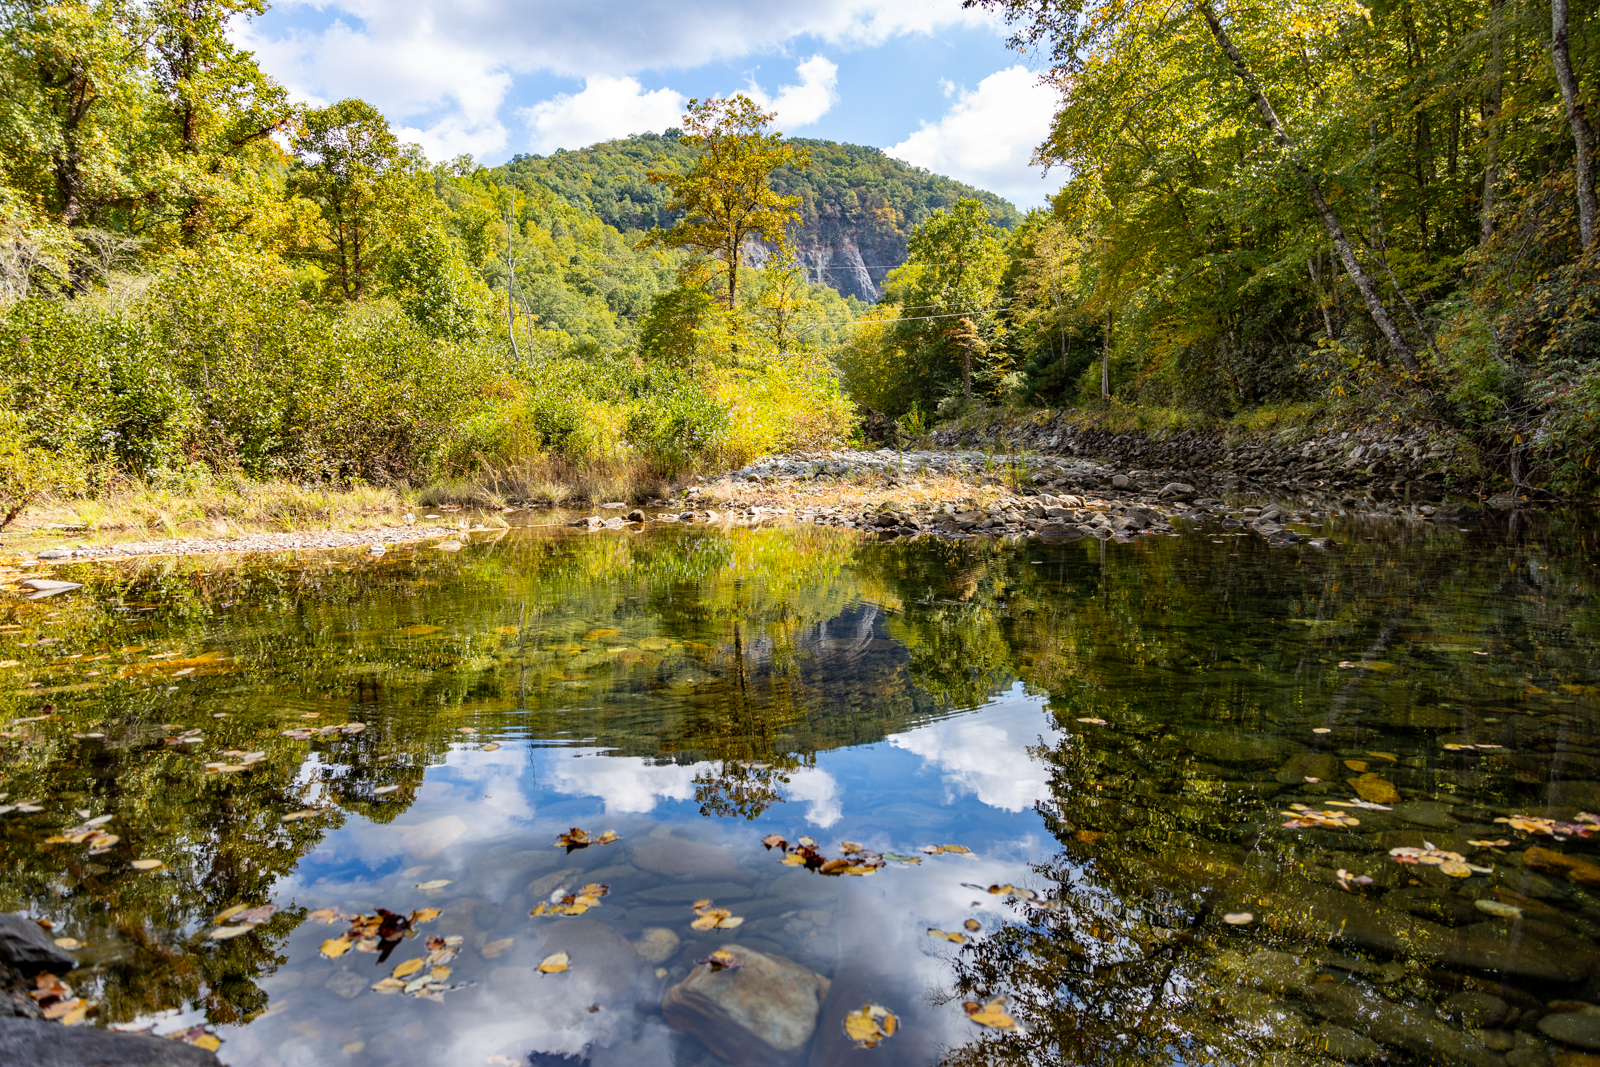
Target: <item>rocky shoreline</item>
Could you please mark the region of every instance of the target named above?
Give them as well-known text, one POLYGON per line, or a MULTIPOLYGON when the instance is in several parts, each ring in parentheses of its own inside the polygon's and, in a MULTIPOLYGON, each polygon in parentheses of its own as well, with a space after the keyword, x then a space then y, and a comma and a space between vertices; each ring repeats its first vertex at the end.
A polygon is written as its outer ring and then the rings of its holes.
POLYGON ((1222 427, 1182 429, 1160 437, 1144 430, 1113 431, 1062 412, 1017 418, 997 415, 937 429, 928 434, 929 443, 946 450, 981 447, 1037 457, 1090 457, 1133 474, 1186 482, 1212 493, 1312 493, 1348 501, 1431 503, 1451 493, 1478 496, 1479 476, 1470 458, 1459 445, 1418 426, 1369 423, 1342 430, 1336 421, 1325 427, 1302 425, 1252 435, 1222 427))
POLYGON ((891 537, 929 535, 950 538, 989 536, 1038 537, 1049 542, 1090 537, 1127 542, 1140 535, 1178 533, 1176 523, 1215 523, 1223 528, 1257 533, 1276 544, 1306 543, 1327 548, 1332 542, 1315 531, 1328 518, 1355 516, 1441 522, 1463 521, 1479 513, 1476 504, 1404 501, 1342 501, 1335 497, 1281 492, 1252 494, 1218 488, 1215 479, 1177 480, 1182 471, 1119 470, 1094 460, 1034 455, 922 450, 837 451, 776 455, 688 489, 684 499, 691 509, 678 514, 635 511, 626 518, 589 516, 572 524, 590 528, 617 527, 631 521, 724 522, 750 525, 783 522, 848 527, 891 537))

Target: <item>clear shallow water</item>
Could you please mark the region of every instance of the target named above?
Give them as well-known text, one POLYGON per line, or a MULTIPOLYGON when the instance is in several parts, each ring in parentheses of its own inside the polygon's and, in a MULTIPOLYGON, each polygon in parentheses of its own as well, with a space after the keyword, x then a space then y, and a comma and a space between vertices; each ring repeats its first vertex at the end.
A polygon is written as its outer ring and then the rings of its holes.
MULTIPOLYGON (((1332 527, 1338 550, 1279 549, 1220 528, 1121 544, 876 543, 836 529, 573 535, 515 531, 450 556, 425 547, 367 559, 167 561, 90 578, 85 591, 5 608, 0 635, 4 770, 0 790, 45 810, 0 816, 0 906, 51 919, 87 946, 73 984, 96 999, 101 1022, 213 1023, 228 1064, 658 1063, 721 1064, 705 1043, 666 1025, 661 995, 717 946, 741 946, 789 959, 833 981, 804 1061, 816 1062, 1336 1062, 1352 1015, 1326 989, 1463 1036, 1459 993, 1485 992, 1529 1018, 1555 1001, 1594 1001, 1600 909, 1587 888, 1522 856, 1529 845, 1599 862, 1593 840, 1523 834, 1494 818, 1600 811, 1600 634, 1592 524, 1576 518, 1456 528, 1332 527), (920 846, 955 842, 973 851, 832 879, 782 864, 760 841, 770 833, 914 856, 920 846), (442 912, 387 956, 317 951, 345 928, 306 920, 313 909, 413 911, 442 912), (430 935, 463 939, 440 1003, 370 991, 430 935), (870 999, 899 1013, 903 1029, 871 1053, 847 1051, 841 1018, 870 999), (1429 843, 1494 871, 1462 878, 1392 860, 1388 850, 1429 843), (528 917, 554 888, 609 884, 600 906, 578 917, 528 917), (44 838, 104 813, 120 840, 102 855, 44 838), (206 940, 224 908, 272 903, 282 910, 242 937, 206 940), (962 1001, 1007 995, 1020 1032, 986 1031, 967 1020, 962 1001), (708 897, 746 921, 737 930, 693 932, 691 902, 708 897), (1291 803, 1358 818, 1344 829, 1282 827, 1291 803), (1396 793, 1383 810, 1340 808, 1364 773, 1396 793), (552 842, 573 826, 622 839, 567 854, 552 842), (1060 904, 1045 911, 970 887, 1010 883, 1060 904), (296 741, 283 731, 350 722, 366 730, 296 741), (228 753, 263 752, 247 771, 208 773, 228 753), (928 937, 974 919, 968 946, 928 937), (571 969, 542 977, 534 968, 563 950, 571 969), (1338 886, 1340 868, 1374 884, 1338 886)), ((1370 1024, 1363 1035, 1401 1061, 1424 1053, 1370 1024)))

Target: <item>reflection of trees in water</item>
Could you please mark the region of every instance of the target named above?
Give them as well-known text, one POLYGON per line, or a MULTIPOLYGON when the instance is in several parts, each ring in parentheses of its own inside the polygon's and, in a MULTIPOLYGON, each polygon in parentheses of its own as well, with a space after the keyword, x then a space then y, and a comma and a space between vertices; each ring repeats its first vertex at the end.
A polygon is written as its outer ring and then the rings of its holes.
MULTIPOLYGON (((1329 886, 1334 868, 1388 859, 1339 851, 1334 839, 1276 833, 1276 760, 1243 758, 1229 747, 1259 736, 1290 740, 1283 753, 1313 749, 1310 731, 1338 708, 1339 722, 1364 728, 1367 747, 1401 752, 1402 764, 1372 761, 1409 796, 1457 796, 1488 804, 1539 807, 1553 768, 1576 757, 1553 754, 1558 738, 1573 710, 1555 686, 1597 677, 1592 655, 1600 619, 1584 578, 1595 557, 1580 527, 1547 529, 1538 537, 1486 525, 1469 536, 1413 528, 1393 536, 1352 529, 1337 554, 1283 554, 1254 541, 1173 551, 1146 541, 1097 559, 1099 545, 1052 559, 1049 571, 1014 569, 1001 628, 1017 676, 1046 692, 1066 738, 1038 754, 1051 769, 1051 797, 1038 807, 1060 847, 1029 883, 1061 903, 1060 912, 1017 909, 1014 923, 962 951, 953 973, 958 999, 1005 995, 1024 1030, 1016 1034, 987 1033, 946 1054, 947 1064, 1154 1064, 1328 1062, 1298 1001, 1258 990, 1275 980, 1247 974, 1258 945, 1300 954, 1323 949, 1341 915, 1362 916, 1371 905, 1329 886), (1474 763, 1439 753, 1435 730, 1511 730, 1522 753, 1474 763), (1220 912, 1241 906, 1270 913, 1272 919, 1241 931, 1221 923, 1220 912), (1388 673, 1339 671, 1336 663, 1370 653, 1397 669, 1388 673), (1109 730, 1077 722, 1079 717, 1112 719, 1109 730)), ((1412 985, 1407 991, 1435 1000, 1460 986, 1446 974, 1443 986, 1412 985)))
MULTIPOLYGON (((1192 917, 1147 874, 1150 856, 1210 838, 1236 848, 1231 829, 1253 809, 1187 750, 1198 728, 1271 730, 1319 712, 1346 691, 1348 714, 1395 722, 1448 696, 1464 706, 1483 699, 1481 673, 1591 682, 1600 634, 1588 548, 1522 528, 1506 541, 1487 524, 1469 538, 1428 530, 1368 541, 1350 535, 1335 554, 1272 550, 1257 542, 1141 541, 1131 545, 1016 546, 994 541, 885 546, 822 528, 703 536, 515 538, 449 560, 428 554, 355 564, 169 560, 92 579, 87 595, 4 607, 0 621, 22 626, 1 648, 41 689, 0 688, 0 716, 27 717, 54 700, 61 716, 0 744, 0 793, 45 799, 51 812, 115 813, 122 842, 111 865, 41 841, 65 816, 6 817, 0 904, 59 919, 80 940, 119 947, 100 964, 107 1019, 198 1003, 218 1022, 246 1017, 266 1003, 253 982, 280 964, 277 948, 296 918, 287 914, 232 942, 196 942, 214 914, 235 903, 255 903, 350 811, 384 823, 406 811, 427 767, 442 761, 463 727, 589 738, 619 753, 715 764, 695 787, 708 814, 750 817, 779 800, 789 774, 829 747, 869 743, 951 709, 977 706, 1015 678, 1048 695, 1057 718, 1115 717, 1124 731, 1115 747, 1084 734, 1052 753, 1062 851, 1055 875, 1092 854, 1094 878, 1062 881, 1071 908, 983 943, 962 978, 974 990, 1013 990, 1037 1029, 1087 1056, 1116 1047, 1108 1029, 1118 1017, 1155 1019, 1135 1036, 1199 1060, 1212 1025, 1156 982, 1167 966, 1197 989, 1182 931, 1192 917), (186 654, 220 649, 229 660, 180 681, 157 671, 110 681, 135 645, 186 654), (1416 670, 1406 685, 1356 681, 1332 666, 1371 642, 1405 608, 1384 656, 1416 670), (207 777, 200 765, 220 748, 267 751, 269 759, 247 775, 207 777), (352 719, 369 724, 363 734, 290 742, 282 729, 352 719), (162 724, 206 729, 204 755, 164 745, 162 724), (286 825, 279 818, 323 796, 339 805, 335 814, 286 825), (1496 652, 1489 665, 1434 650, 1452 640, 1496 652), (170 871, 154 876, 124 870, 131 855, 165 859, 170 871), (85 657, 106 653, 102 688, 85 688, 85 657), (1077 831, 1123 835, 1089 847, 1077 831), (1187 791, 1183 804, 1134 798, 1187 791)), ((1459 778, 1486 795, 1539 788, 1530 782, 1459 778)))

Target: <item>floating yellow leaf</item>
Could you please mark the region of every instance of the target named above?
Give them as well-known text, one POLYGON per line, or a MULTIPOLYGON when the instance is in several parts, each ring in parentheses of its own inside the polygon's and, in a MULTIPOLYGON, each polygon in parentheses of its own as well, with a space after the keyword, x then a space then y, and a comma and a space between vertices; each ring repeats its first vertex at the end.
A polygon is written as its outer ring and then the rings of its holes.
POLYGON ((381 995, 390 995, 400 993, 407 983, 392 977, 386 977, 371 987, 372 991, 381 995))
POLYGON ((963 1006, 971 1021, 982 1026, 1005 1030, 1013 1030, 1016 1024, 1014 1018, 1005 1012, 1005 1001, 1003 997, 997 997, 983 1004, 973 1001, 966 1001, 963 1006))
POLYGON ((843 1021, 846 1035, 854 1041, 857 1048, 875 1048, 896 1031, 898 1023, 896 1017, 886 1008, 878 1004, 868 1003, 856 1012, 848 1013, 843 1021))
POLYGON ((845 855, 849 855, 863 851, 865 846, 859 843, 848 841, 842 841, 840 845, 841 853, 845 855))
POLYGON ((567 952, 559 952, 546 957, 536 969, 541 972, 548 974, 558 973, 568 969, 570 962, 567 952))
POLYGON ((440 909, 436 908, 428 907, 414 910, 409 917, 409 921, 412 925, 416 925, 429 922, 438 917, 441 913, 440 909))
POLYGON ((1397 762, 1398 756, 1392 753, 1375 751, 1368 751, 1366 755, 1386 760, 1392 762, 1397 762))
POLYGON ((422 968, 424 962, 420 957, 404 961, 393 969, 392 976, 398 979, 402 979, 414 974, 422 968))
POLYGON ((448 980, 453 970, 449 966, 437 965, 431 969, 428 976, 431 980, 442 982, 448 980))
POLYGON ((491 743, 481 746, 480 751, 486 752, 499 750, 500 745, 496 743, 491 743))
POLYGON ((89 1005, 87 1001, 78 1000, 72 1009, 60 1016, 59 1020, 63 1025, 70 1026, 76 1025, 84 1021, 87 1016, 89 1005))
POLYGON ((792 866, 803 866, 805 862, 805 857, 797 853, 787 853, 781 861, 783 865, 792 866))
POLYGON ((975 919, 969 919, 965 921, 964 925, 967 930, 975 932, 981 928, 981 923, 975 919))
POLYGON ((722 912, 718 909, 699 916, 691 922, 691 928, 695 930, 708 930, 716 927, 721 919, 729 917, 729 913, 722 912))
POLYGON ((1454 877, 1467 878, 1473 873, 1472 867, 1463 861, 1448 860, 1438 865, 1438 869, 1443 873, 1454 877))
POLYGON ((1252 913, 1248 912, 1225 913, 1222 920, 1229 925, 1247 925, 1253 922, 1255 917, 1252 913))
POLYGON ((328 908, 314 910, 308 913, 306 917, 309 921, 317 922, 330 925, 339 920, 339 913, 336 909, 328 908))
POLYGON ((222 1042, 215 1034, 204 1034, 187 1043, 194 1046, 214 1053, 220 1049, 222 1042))
POLYGON ((1343 761, 1346 768, 1358 773, 1363 773, 1368 771, 1370 765, 1365 761, 1352 759, 1343 761))
POLYGON ((130 866, 134 869, 144 871, 158 870, 165 866, 163 862, 155 859, 139 859, 131 861, 130 866))
POLYGON ((320 952, 324 957, 332 959, 341 956, 352 947, 353 942, 347 937, 343 936, 338 938, 325 940, 321 945, 320 952))
POLYGON ((745 921, 743 917, 728 916, 718 920, 716 924, 717 928, 722 929, 730 929, 737 928, 745 921))
POLYGON ((73 951, 85 947, 84 943, 78 941, 74 938, 69 937, 55 938, 53 944, 68 951, 73 951))
POLYGON ((959 932, 954 932, 944 931, 937 928, 928 928, 927 933, 932 937, 949 941, 958 944, 965 944, 968 940, 965 935, 959 932))

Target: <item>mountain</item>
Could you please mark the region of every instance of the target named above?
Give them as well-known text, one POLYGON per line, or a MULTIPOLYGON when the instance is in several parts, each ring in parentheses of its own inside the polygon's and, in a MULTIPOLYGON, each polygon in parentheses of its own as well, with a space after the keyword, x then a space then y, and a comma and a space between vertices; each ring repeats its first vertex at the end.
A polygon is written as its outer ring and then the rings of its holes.
MULTIPOLYGON (((888 157, 878 148, 794 137, 792 144, 809 151, 810 165, 800 170, 785 168, 774 174, 773 185, 782 193, 801 196, 802 227, 795 244, 809 281, 870 302, 879 298, 885 275, 906 258, 909 231, 933 212, 967 196, 986 203, 994 224, 1010 229, 1021 220, 1017 209, 1003 198, 888 157)), ((646 171, 683 172, 691 166, 696 154, 673 129, 664 134, 641 134, 546 156, 521 155, 492 171, 494 181, 526 187, 529 182, 539 184, 634 239, 651 226, 671 226, 677 215, 666 210, 669 193, 664 186, 649 183, 646 171)))

